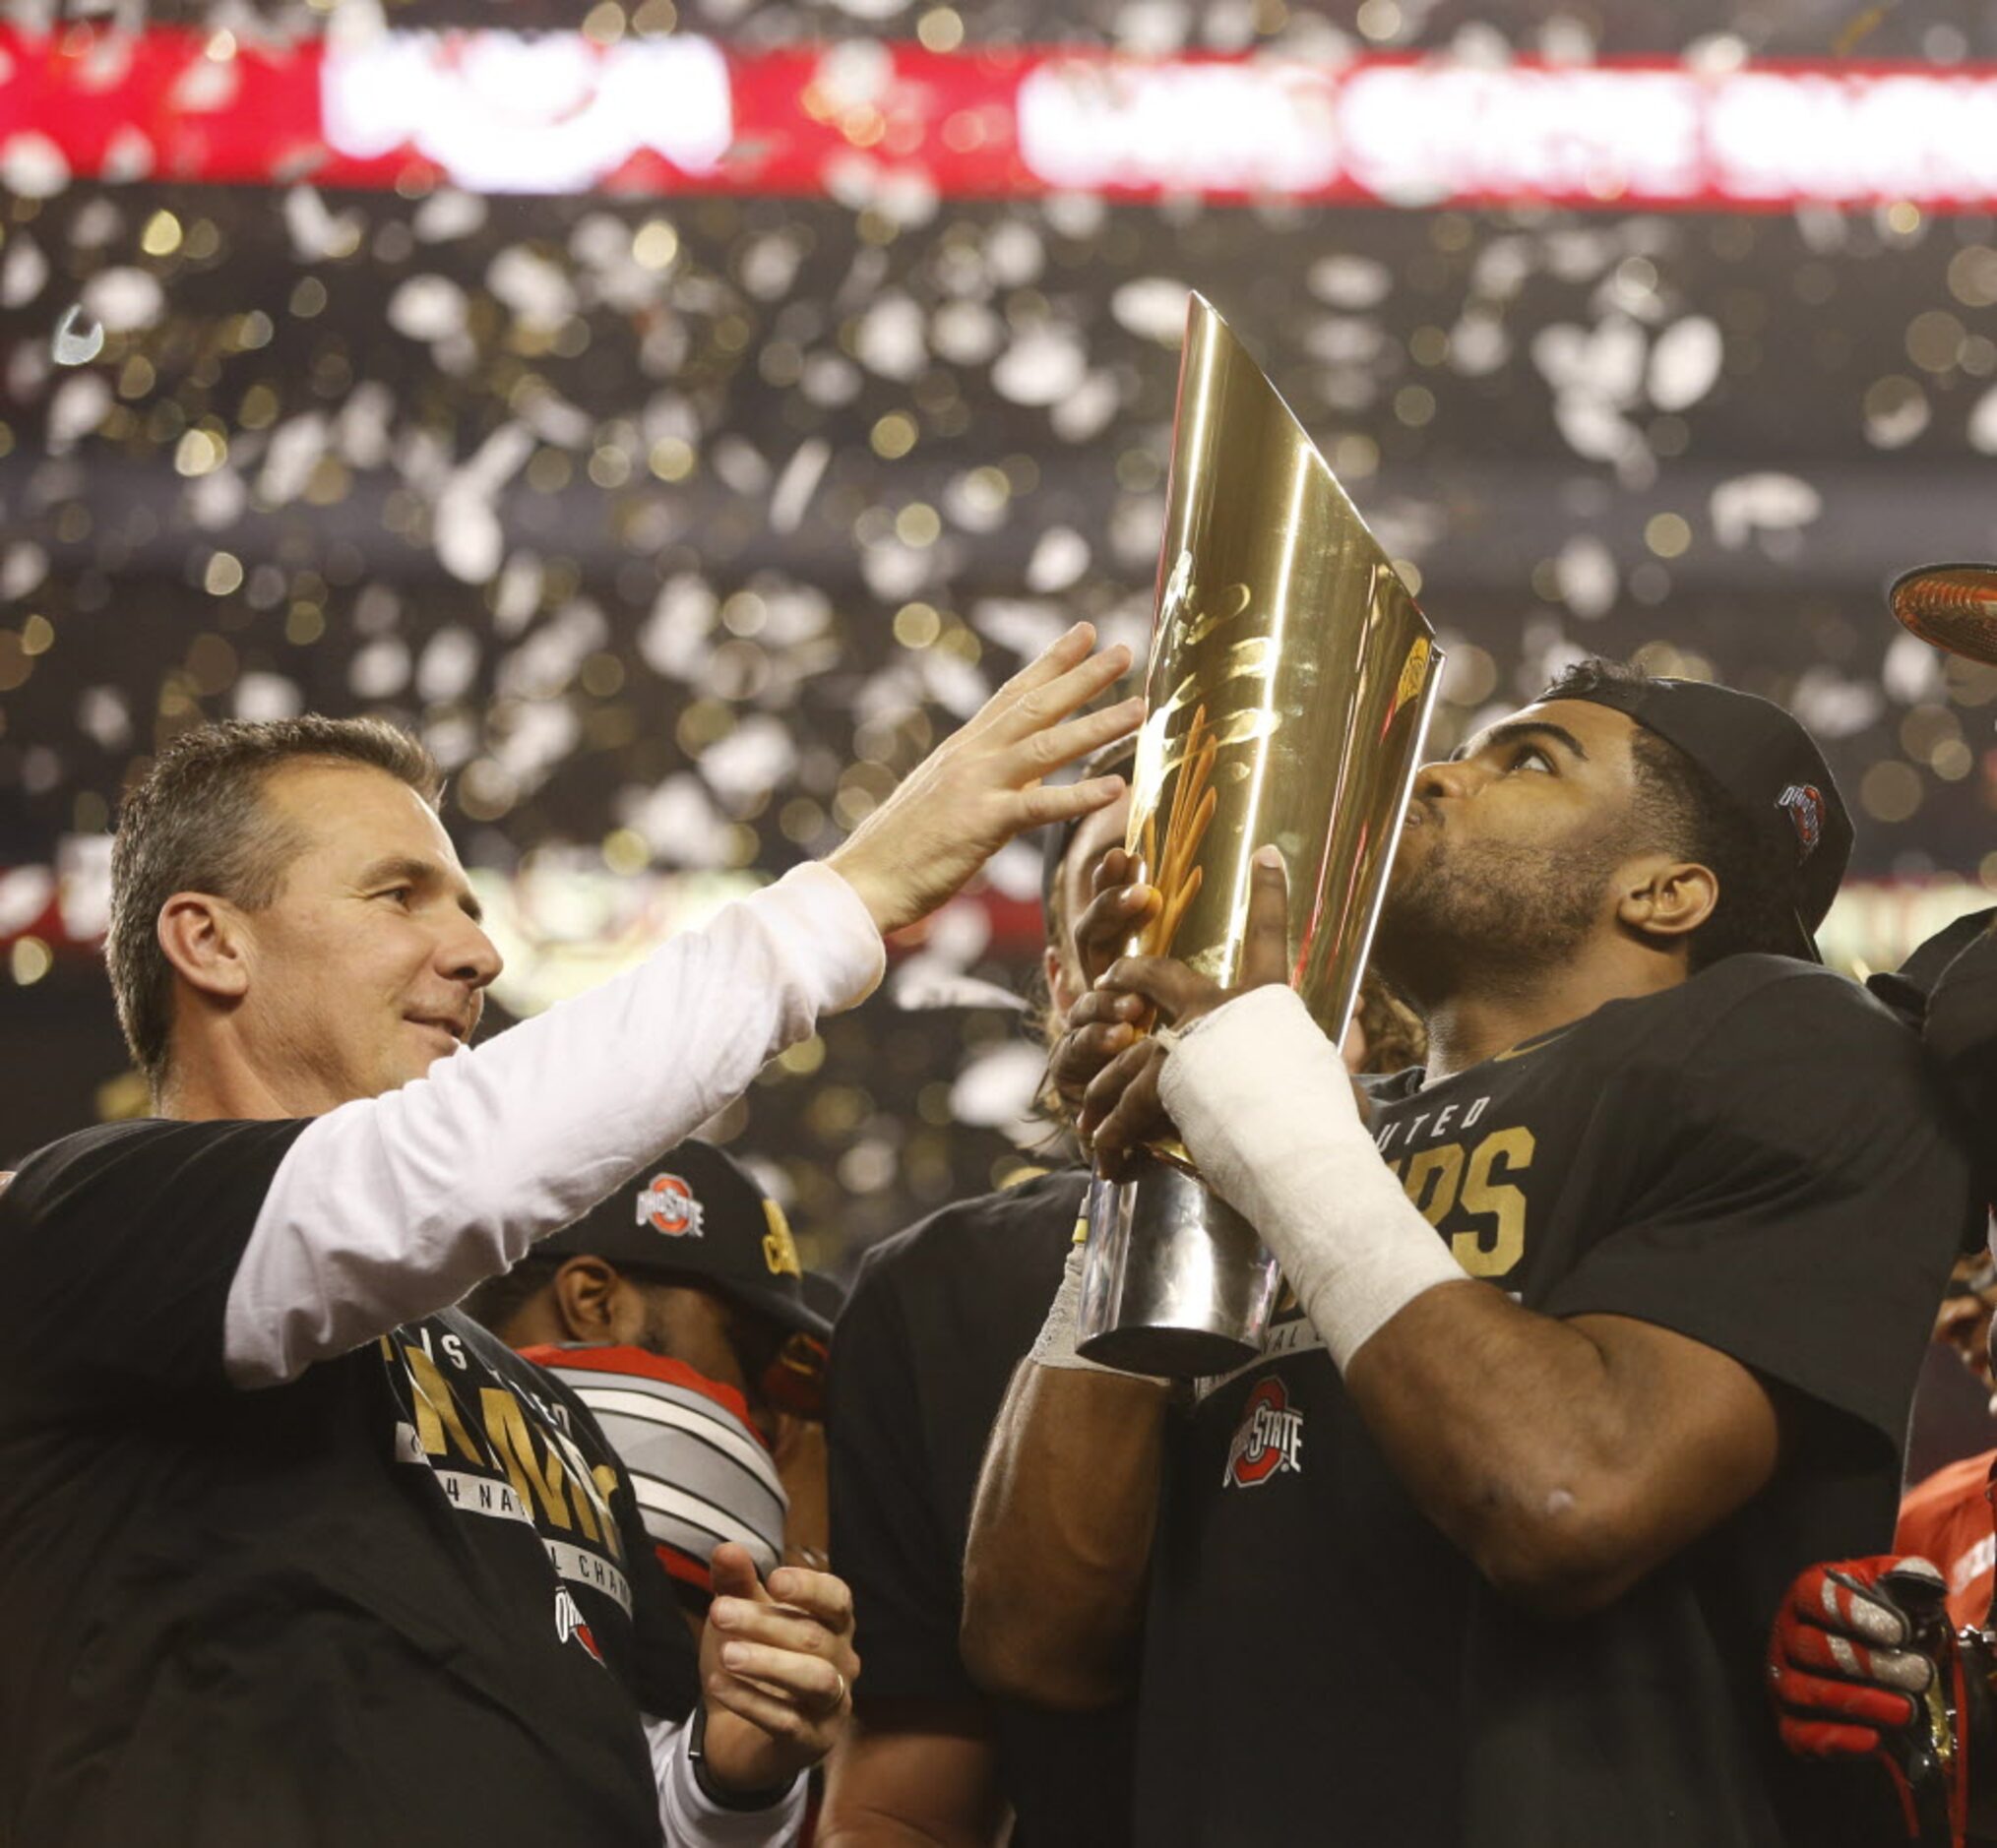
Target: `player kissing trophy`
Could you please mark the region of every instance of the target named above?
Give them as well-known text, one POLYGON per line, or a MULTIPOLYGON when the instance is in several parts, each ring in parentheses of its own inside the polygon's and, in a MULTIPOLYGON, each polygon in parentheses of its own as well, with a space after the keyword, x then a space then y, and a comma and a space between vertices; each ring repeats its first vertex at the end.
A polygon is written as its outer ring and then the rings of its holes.
MULTIPOLYGON (((1130 947, 1134 953, 1175 956, 1225 986, 1235 980, 1245 937, 1252 855, 1266 843, 1280 848, 1288 868, 1292 983, 1325 1032, 1341 1038, 1353 1008, 1439 683, 1442 657, 1430 625, 1299 422, 1210 303, 1193 294, 1183 348, 1148 691, 1150 715, 1138 743, 1127 844, 1162 900, 1130 947)), ((1258 1354, 1279 1285, 1276 1263, 1249 1223, 1205 1187, 1182 1145, 1152 1145, 1134 1178, 1116 1184, 1098 1177, 1091 1188, 1078 1349, 1090 1359, 1133 1371, 1180 1377, 1224 1373, 1258 1354)))

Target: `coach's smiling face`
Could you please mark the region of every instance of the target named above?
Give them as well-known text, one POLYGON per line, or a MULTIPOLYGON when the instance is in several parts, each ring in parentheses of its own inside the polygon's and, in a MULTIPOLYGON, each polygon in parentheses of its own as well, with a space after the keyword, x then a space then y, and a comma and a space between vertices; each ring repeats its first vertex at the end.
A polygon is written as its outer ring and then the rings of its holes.
MULTIPOLYGON (((269 775, 260 794, 270 824, 293 843, 273 901, 253 910, 207 898, 193 966, 181 955, 173 958, 212 1011, 213 1029, 201 1036, 207 1057, 233 1065, 232 1092, 247 1082, 265 1095, 273 1114, 316 1115, 357 1097, 378 1095, 422 1076, 436 1060, 469 1042, 480 1016, 484 990, 501 969, 501 958, 478 923, 480 908, 436 813, 400 779, 366 766, 304 760, 269 775)), ((161 918, 171 944, 177 896, 161 918)))

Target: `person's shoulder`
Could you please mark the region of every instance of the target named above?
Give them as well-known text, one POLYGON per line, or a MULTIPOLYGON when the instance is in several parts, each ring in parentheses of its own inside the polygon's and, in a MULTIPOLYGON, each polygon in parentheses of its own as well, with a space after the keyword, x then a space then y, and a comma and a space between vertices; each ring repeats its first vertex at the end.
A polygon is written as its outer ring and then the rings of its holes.
POLYGON ((176 1133, 205 1127, 149 1117, 99 1124, 77 1131, 39 1147, 23 1157, 17 1164, 18 1175, 25 1180, 57 1174, 141 1149, 161 1147, 181 1139, 176 1133))
POLYGON ((1013 1266, 1023 1251, 1065 1246, 1071 1242, 1090 1179, 1086 1171, 1071 1167, 1042 1174, 1021 1184, 948 1205, 875 1245, 864 1257, 847 1310, 864 1294, 921 1285, 936 1275, 973 1283, 988 1265, 1013 1266))
POLYGON ((1912 1044, 1902 1018, 1857 981, 1822 964, 1777 955, 1742 953, 1723 958, 1663 995, 1661 1012, 1674 1015, 1702 1038, 1717 1033, 1766 1034, 1775 1023, 1841 1039, 1855 1036, 1898 1048, 1912 1044))
POLYGON ((1775 955, 1742 954, 1722 960, 1667 993, 1644 1016, 1644 1031, 1632 1037, 1640 1063, 1677 1093, 1707 1099, 1705 1109, 1724 1115, 1738 1110, 1789 1119, 1814 1111, 1821 1122, 1843 1121, 1861 1107, 1900 1122, 1936 1121, 1935 1079, 1919 1038, 1899 1016, 1855 980, 1820 964, 1775 955))
POLYGON ((0 1209, 17 1220, 41 1214, 84 1193, 150 1188, 187 1162, 240 1145, 247 1160, 266 1144, 283 1148, 302 1126, 299 1122, 186 1121, 148 1117, 92 1126, 39 1147, 20 1162, 11 1185, 0 1191, 0 1209))

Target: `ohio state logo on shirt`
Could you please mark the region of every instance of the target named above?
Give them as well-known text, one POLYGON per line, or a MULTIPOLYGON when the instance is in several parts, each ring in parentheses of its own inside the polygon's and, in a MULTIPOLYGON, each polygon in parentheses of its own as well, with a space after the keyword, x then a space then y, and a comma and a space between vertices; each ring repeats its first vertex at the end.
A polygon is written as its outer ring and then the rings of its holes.
POLYGON ((574 1598, 565 1586, 557 1586, 555 1596, 555 1617, 558 1641, 565 1643, 573 1639, 580 1644, 593 1659, 602 1665, 603 1657, 588 1624, 574 1598))
POLYGON ((636 1221, 669 1237, 703 1237, 704 1209, 685 1180, 673 1174, 661 1173, 653 1177, 636 1201, 636 1221))
POLYGON ((1299 1473, 1303 1414, 1289 1407, 1286 1389, 1280 1378, 1273 1376, 1258 1383, 1249 1395, 1243 1418, 1230 1444, 1223 1483, 1248 1488, 1259 1486, 1281 1472, 1299 1473))

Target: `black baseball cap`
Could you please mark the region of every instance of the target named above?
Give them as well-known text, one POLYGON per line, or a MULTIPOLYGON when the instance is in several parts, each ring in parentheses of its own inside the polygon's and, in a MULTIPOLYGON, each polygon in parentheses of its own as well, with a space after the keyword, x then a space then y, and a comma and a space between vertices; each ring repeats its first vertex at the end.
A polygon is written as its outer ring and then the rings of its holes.
POLYGON ((1678 748, 1728 793, 1772 864, 1781 870, 1792 899, 1797 936, 1789 954, 1821 961, 1813 937, 1835 897, 1849 859, 1854 829, 1829 768, 1814 740, 1794 716, 1771 700, 1709 682, 1603 674, 1549 688, 1539 699, 1577 699, 1616 708, 1678 748))
POLYGON ((807 1303, 794 1240, 781 1209, 738 1163, 711 1144, 691 1139, 667 1151, 566 1229, 538 1243, 534 1251, 556 1257, 593 1256, 632 1273, 704 1285, 788 1330, 829 1340, 832 1322, 807 1303))
MULTIPOLYGON (((1069 819, 1042 829, 1041 897, 1043 917, 1052 917, 1054 892, 1062 863, 1086 816, 1069 819)), ((1075 780, 1085 781, 1094 777, 1114 773, 1129 774, 1135 761, 1138 740, 1136 733, 1115 741, 1085 761, 1079 769, 1075 780)))

